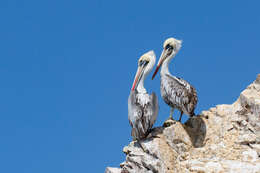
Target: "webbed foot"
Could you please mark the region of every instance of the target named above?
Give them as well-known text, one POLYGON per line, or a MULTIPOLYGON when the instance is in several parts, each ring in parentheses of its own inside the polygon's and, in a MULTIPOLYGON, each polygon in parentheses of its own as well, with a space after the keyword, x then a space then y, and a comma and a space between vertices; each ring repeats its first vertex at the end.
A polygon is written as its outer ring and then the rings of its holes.
POLYGON ((170 118, 163 123, 163 127, 168 127, 176 123, 176 121, 172 118, 170 118))

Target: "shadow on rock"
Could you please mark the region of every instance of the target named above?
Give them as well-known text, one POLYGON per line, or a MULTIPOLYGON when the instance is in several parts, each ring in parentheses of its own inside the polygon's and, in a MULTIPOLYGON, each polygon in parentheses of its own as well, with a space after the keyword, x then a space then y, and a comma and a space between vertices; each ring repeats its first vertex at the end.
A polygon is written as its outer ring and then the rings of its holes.
POLYGON ((162 134, 163 134, 163 132, 164 128, 162 127, 156 127, 152 129, 151 130, 146 138, 149 138, 154 137, 152 138, 157 137, 162 134))
POLYGON ((184 128, 188 134, 194 147, 196 148, 203 147, 205 144, 204 139, 205 141, 206 131, 206 125, 204 121, 200 116, 196 116, 191 118, 184 124, 183 125, 184 128))
POLYGON ((143 151, 147 152, 143 147, 143 145, 141 144, 151 142, 153 140, 155 139, 153 138, 160 138, 159 136, 163 134, 163 132, 164 128, 162 127, 156 127, 152 129, 148 132, 148 134, 145 138, 138 140, 140 141, 135 140, 134 143, 134 147, 141 148, 143 151))

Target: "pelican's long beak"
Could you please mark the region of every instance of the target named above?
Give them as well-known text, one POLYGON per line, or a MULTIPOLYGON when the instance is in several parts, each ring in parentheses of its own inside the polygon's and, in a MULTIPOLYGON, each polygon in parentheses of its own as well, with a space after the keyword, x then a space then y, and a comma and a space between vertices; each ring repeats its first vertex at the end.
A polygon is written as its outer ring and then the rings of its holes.
POLYGON ((160 68, 162 64, 165 60, 167 57, 167 50, 164 49, 162 53, 156 68, 155 72, 153 73, 152 80, 153 80, 160 68))
POLYGON ((132 89, 130 90, 134 91, 138 85, 140 81, 141 77, 142 78, 145 67, 147 63, 148 62, 145 62, 141 64, 140 63, 140 67, 139 65, 135 76, 134 82, 132 86, 132 89))

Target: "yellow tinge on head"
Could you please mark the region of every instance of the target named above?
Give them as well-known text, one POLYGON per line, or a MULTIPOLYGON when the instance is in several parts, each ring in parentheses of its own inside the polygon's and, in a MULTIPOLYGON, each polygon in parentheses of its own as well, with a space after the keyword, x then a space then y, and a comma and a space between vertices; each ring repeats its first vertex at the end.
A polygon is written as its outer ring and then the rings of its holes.
POLYGON ((178 40, 174 38, 170 38, 166 39, 163 45, 163 49, 164 48, 168 45, 170 45, 174 48, 176 48, 180 49, 182 42, 182 40, 178 40))
POLYGON ((149 62, 150 60, 150 56, 146 54, 142 55, 139 59, 139 63, 141 61, 145 61, 149 62))

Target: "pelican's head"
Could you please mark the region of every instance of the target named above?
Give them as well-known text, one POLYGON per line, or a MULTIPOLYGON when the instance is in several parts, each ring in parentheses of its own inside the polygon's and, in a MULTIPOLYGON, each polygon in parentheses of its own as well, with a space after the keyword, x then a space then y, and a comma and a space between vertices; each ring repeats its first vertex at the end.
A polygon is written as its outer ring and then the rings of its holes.
POLYGON ((159 60, 155 71, 152 78, 153 79, 158 71, 162 64, 167 60, 168 63, 177 53, 180 50, 182 42, 181 40, 178 40, 174 38, 169 38, 167 39, 166 39, 163 45, 163 50, 161 56, 159 60))
MULTIPOLYGON (((138 68, 135 77, 133 85, 131 90, 134 91, 139 85, 140 81, 142 81, 143 82, 145 78, 150 72, 155 64, 156 58, 154 51, 150 51, 144 54, 139 58, 138 63, 138 68)), ((140 85, 141 89, 145 90, 142 85, 141 87, 140 85)), ((142 84, 143 86, 143 83, 142 84)))

